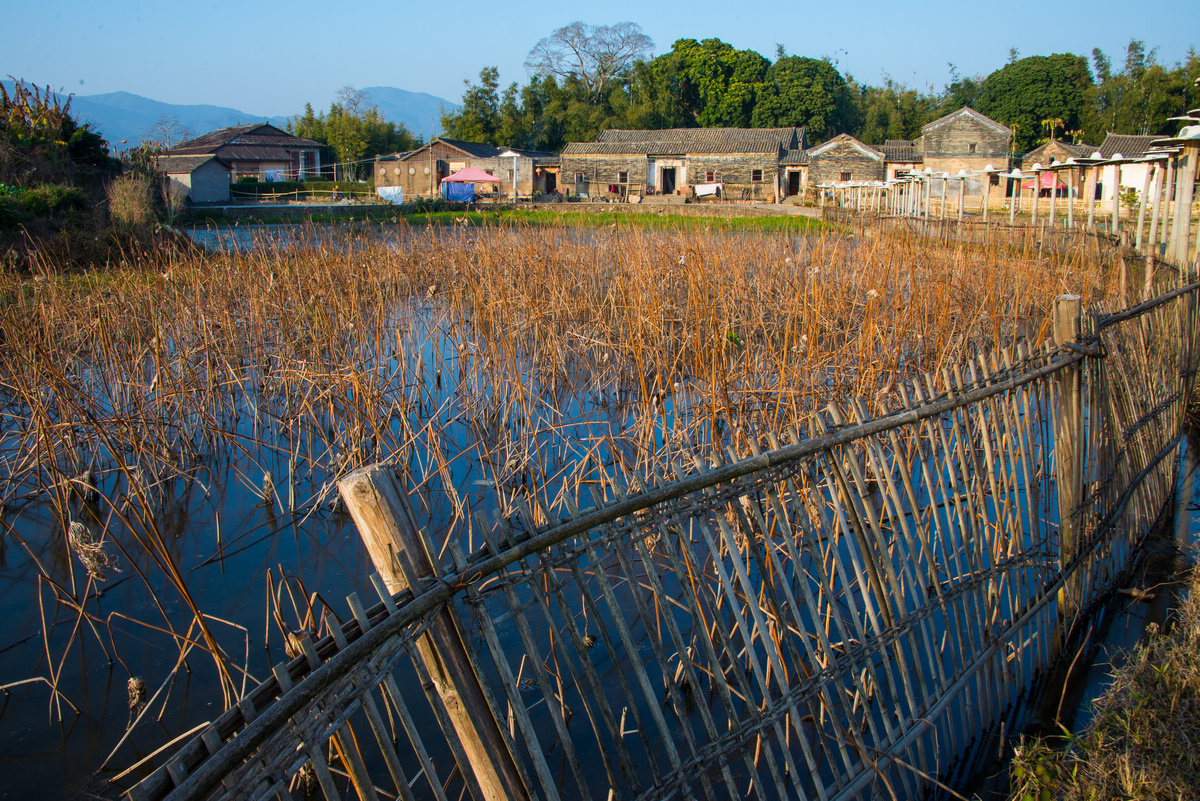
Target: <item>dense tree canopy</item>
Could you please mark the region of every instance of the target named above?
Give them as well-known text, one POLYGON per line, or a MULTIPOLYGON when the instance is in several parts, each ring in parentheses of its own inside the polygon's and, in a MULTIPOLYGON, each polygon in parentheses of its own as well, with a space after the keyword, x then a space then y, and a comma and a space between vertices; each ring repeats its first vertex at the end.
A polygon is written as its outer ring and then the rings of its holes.
POLYGON ((917 89, 885 77, 881 86, 859 84, 829 60, 788 55, 780 47, 773 62, 753 50, 739 49, 719 39, 678 39, 666 53, 648 59, 650 43, 633 23, 594 27, 575 22, 537 43, 526 65, 533 71, 524 87, 514 82, 501 92, 498 70, 486 66, 477 83, 467 82, 460 111, 442 116, 444 134, 454 138, 542 150, 558 150, 570 141, 589 141, 608 128, 657 129, 683 127, 806 127, 810 146, 845 131, 874 146, 890 139, 915 139, 927 122, 968 105, 1014 129, 1014 151, 1025 152, 1053 137, 1098 144, 1106 133, 1169 133, 1178 127, 1167 118, 1200 105, 1200 56, 1190 50, 1185 62, 1170 67, 1157 63, 1155 51, 1131 40, 1123 69, 1115 72, 1108 57, 1096 49, 1091 60, 1069 53, 1021 58, 1013 49, 1007 63, 987 76, 964 76, 950 64, 950 81, 942 88, 917 89))
POLYGON ((1086 113, 1085 100, 1094 84, 1085 58, 1067 53, 1048 56, 1032 56, 1011 62, 987 77, 974 107, 982 113, 1009 126, 1014 132, 1014 146, 1019 153, 1027 151, 1057 132, 1082 131, 1086 113))

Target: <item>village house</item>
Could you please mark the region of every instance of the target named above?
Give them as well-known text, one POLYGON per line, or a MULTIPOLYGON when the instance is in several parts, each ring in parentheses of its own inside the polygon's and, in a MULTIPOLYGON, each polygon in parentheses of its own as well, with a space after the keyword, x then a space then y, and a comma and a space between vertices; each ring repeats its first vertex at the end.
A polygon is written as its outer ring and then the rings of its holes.
POLYGON ((179 144, 165 152, 165 156, 214 156, 229 167, 230 182, 250 177, 263 181, 303 180, 304 176, 318 174, 320 170, 319 143, 292 135, 267 122, 219 129, 179 144))
POLYGON ((442 181, 460 170, 470 167, 482 170, 497 179, 493 185, 479 184, 476 191, 483 193, 495 192, 502 196, 512 196, 515 170, 516 195, 526 197, 554 194, 559 188, 559 157, 552 153, 495 147, 489 144, 435 137, 428 143, 415 151, 376 157, 374 171, 376 191, 382 194, 394 194, 386 190, 399 187, 404 199, 439 196, 442 181))
POLYGON ((892 181, 902 178, 923 168, 923 158, 920 148, 920 139, 915 140, 886 140, 883 146, 877 149, 883 151, 886 170, 886 181, 892 181))
POLYGON ((804 162, 805 132, 804 128, 752 129, 718 128, 650 130, 606 130, 590 143, 572 142, 562 151, 562 181, 575 196, 609 200, 650 196, 686 200, 691 197, 716 197, 777 202, 787 193, 798 194, 802 189, 806 168, 804 162))
POLYGON ((848 134, 839 134, 826 142, 808 150, 809 178, 820 186, 838 183, 881 181, 886 179, 885 153, 867 145, 848 134))
POLYGON ((1007 169, 1009 165, 1012 130, 967 106, 922 126, 922 135, 919 140, 923 167, 938 172, 956 174, 962 169, 979 173, 989 166, 1007 169))
MULTIPOLYGON (((1146 162, 1109 164, 1100 169, 1098 176, 1089 176, 1088 187, 1095 192, 1096 200, 1110 201, 1115 191, 1132 190, 1140 196, 1145 179, 1152 166, 1146 162)), ((1130 159, 1144 157, 1151 148, 1153 142, 1163 138, 1155 135, 1123 135, 1109 132, 1101 144, 1089 155, 1094 158, 1115 159, 1130 159)), ((1153 201, 1155 189, 1152 184, 1147 194, 1153 201)))
POLYGON ((228 202, 231 196, 230 187, 230 165, 214 155, 196 155, 194 156, 160 156, 156 163, 157 169, 164 177, 164 193, 170 196, 181 193, 194 203, 228 202))

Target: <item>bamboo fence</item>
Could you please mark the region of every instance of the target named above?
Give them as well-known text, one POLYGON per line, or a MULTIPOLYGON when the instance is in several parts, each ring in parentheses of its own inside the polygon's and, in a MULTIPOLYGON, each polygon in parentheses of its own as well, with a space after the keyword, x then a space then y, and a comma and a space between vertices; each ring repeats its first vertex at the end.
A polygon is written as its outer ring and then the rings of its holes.
POLYGON ((1120 313, 1100 306, 1080 315, 1078 298, 1063 296, 1056 305, 1055 346, 1015 346, 891 389, 886 398, 831 405, 798 429, 752 437, 722 460, 681 460, 668 472, 636 474, 607 463, 560 520, 532 501, 509 518, 473 521, 485 545, 470 555, 412 528, 405 478, 390 468, 373 467, 345 479, 340 487, 380 571, 372 578, 381 600, 369 609, 353 594, 344 623, 289 662, 129 791, 132 799, 343 797, 611 799, 916 797, 953 778, 972 747, 1057 658, 1071 629, 1124 580, 1132 555, 1170 509, 1188 400, 1197 365, 1197 288, 1180 287, 1120 313))

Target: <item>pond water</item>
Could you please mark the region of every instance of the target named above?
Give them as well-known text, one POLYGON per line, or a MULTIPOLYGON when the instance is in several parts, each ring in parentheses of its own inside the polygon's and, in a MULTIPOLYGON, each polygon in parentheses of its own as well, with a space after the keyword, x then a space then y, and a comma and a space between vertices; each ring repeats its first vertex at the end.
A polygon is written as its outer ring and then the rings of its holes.
MULTIPOLYGON (((5 495, 6 533, 0 543, 0 685, 11 685, 0 709, 0 756, 8 763, 0 798, 72 799, 86 792, 113 794, 108 781, 149 753, 222 713, 220 682, 213 660, 193 648, 182 662, 180 641, 201 639, 189 626, 188 602, 203 611, 214 637, 243 673, 233 673, 237 687, 252 687, 286 656, 284 628, 302 630, 309 609, 344 611, 346 594, 373 599, 370 559, 349 517, 332 503, 338 453, 314 459, 312 433, 264 429, 258 416, 271 414, 270 402, 250 394, 240 399, 237 430, 248 447, 169 454, 150 497, 134 499, 133 478, 108 462, 97 467, 96 485, 111 505, 70 496, 71 516, 112 524, 114 508, 129 516, 149 515, 163 552, 159 558, 133 548, 112 554, 116 563, 86 601, 87 620, 56 602, 52 581, 67 589, 83 579, 64 545, 65 530, 48 497, 21 493, 5 495), (144 681, 147 713, 137 722, 129 701, 129 677, 144 681), (179 571, 179 582, 143 581, 167 561, 179 571), (307 446, 309 469, 294 471, 295 453, 307 446)), ((470 536, 449 528, 459 505, 487 514, 516 492, 531 461, 541 465, 548 492, 568 481, 579 462, 635 461, 640 448, 659 448, 682 426, 705 433, 686 383, 663 396, 648 414, 639 387, 600 389, 586 376, 567 372, 551 383, 529 382, 529 402, 518 406, 487 393, 485 372, 471 343, 442 328, 431 299, 397 315, 396 326, 412 333, 407 358, 421 365, 422 387, 395 387, 419 407, 418 416, 437 423, 416 433, 419 442, 405 466, 421 489, 420 523, 446 535, 470 536), (465 405, 457 389, 466 383, 476 388, 474 405, 465 405), (484 438, 498 444, 487 453, 473 446, 484 438)), ((190 232, 196 241, 215 250, 251 250, 333 242, 333 228, 301 225, 200 227, 190 232)), ((354 442, 377 458, 388 457, 383 444, 406 436, 394 418, 374 440, 354 442)), ((385 226, 380 230, 392 247, 404 248, 410 228, 385 226)), ((471 230, 447 226, 438 235, 468 242, 471 230)), ((396 358, 380 355, 378 373, 396 375, 396 358)), ((337 401, 347 416, 358 398, 350 391, 337 401)), ((326 438, 350 448, 342 430, 326 438)), ((4 439, 1 447, 16 450, 28 444, 4 439)))

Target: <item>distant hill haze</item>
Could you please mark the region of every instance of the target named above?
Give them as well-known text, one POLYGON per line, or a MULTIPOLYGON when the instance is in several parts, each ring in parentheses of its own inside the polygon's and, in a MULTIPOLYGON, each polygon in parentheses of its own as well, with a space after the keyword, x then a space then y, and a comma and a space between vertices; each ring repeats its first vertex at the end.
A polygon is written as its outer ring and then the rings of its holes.
MULTIPOLYGON (((83 122, 90 122, 113 147, 122 149, 137 144, 147 137, 147 130, 164 115, 175 115, 181 125, 197 136, 219 128, 254 122, 269 122, 283 128, 289 120, 289 116, 266 116, 214 105, 186 105, 166 103, 123 91, 102 94, 73 96, 71 108, 76 117, 83 122)), ((443 111, 457 111, 459 105, 426 93, 413 92, 393 87, 369 87, 363 90, 387 120, 403 124, 416 135, 425 138, 440 131, 440 116, 443 111)), ((315 97, 311 104, 317 113, 326 112, 331 101, 320 102, 315 97)), ((296 110, 296 115, 304 113, 302 108, 296 110)), ((5 80, 7 89, 13 82, 5 80)))

